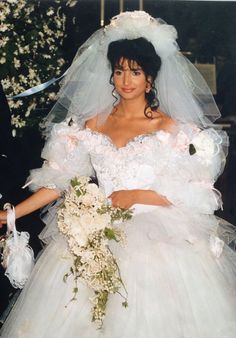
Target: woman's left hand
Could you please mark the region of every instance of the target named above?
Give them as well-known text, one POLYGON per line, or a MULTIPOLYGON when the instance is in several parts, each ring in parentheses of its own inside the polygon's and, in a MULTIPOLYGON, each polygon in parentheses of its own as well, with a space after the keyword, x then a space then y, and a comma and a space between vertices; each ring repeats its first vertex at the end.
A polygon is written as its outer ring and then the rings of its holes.
POLYGON ((136 189, 132 190, 123 190, 115 191, 107 198, 110 198, 112 203, 111 203, 113 207, 121 208, 126 209, 130 208, 135 204, 155 205, 160 206, 167 207, 171 206, 171 202, 164 196, 159 194, 156 192, 152 190, 147 190, 136 189))
POLYGON ((114 207, 125 209, 128 209, 132 207, 136 202, 136 194, 137 196, 136 190, 118 190, 120 191, 115 191, 107 198, 111 199, 112 205, 114 207))

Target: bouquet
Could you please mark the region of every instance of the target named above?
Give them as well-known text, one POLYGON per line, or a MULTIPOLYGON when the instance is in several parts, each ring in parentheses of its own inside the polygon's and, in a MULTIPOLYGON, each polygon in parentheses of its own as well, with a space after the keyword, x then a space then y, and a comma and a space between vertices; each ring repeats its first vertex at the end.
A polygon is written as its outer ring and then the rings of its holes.
POLYGON ((64 201, 58 211, 58 223, 59 231, 66 237, 70 251, 73 257, 73 265, 68 273, 65 274, 64 281, 70 276, 74 276, 75 283, 73 300, 75 300, 78 292, 78 284, 79 280, 85 282, 87 286, 94 291, 94 298, 91 300, 93 305, 92 310, 92 321, 99 322, 101 328, 106 312, 106 307, 109 294, 119 293, 123 299, 122 305, 127 307, 127 292, 121 277, 120 270, 116 260, 108 245, 110 240, 123 243, 125 239, 125 233, 116 224, 128 220, 132 217, 132 210, 128 209, 115 208, 110 205, 107 199, 95 183, 90 183, 89 177, 80 177, 72 179, 70 188, 65 194, 64 201))

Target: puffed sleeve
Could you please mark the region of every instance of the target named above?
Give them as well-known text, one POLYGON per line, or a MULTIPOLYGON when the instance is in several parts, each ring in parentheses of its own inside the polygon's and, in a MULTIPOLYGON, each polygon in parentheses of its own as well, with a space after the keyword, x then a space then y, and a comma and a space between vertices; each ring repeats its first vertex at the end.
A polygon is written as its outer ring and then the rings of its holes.
POLYGON ((177 135, 171 146, 169 153, 169 161, 165 169, 165 175, 159 177, 155 186, 155 190, 167 197, 172 204, 177 207, 191 209, 192 212, 207 214, 211 214, 222 206, 221 193, 213 186, 217 179, 222 172, 226 161, 226 154, 223 146, 227 144, 227 137, 226 133, 217 131, 212 128, 201 130, 196 128, 187 131, 181 130, 177 135))
POLYGON ((83 142, 84 136, 84 130, 80 130, 76 123, 69 126, 66 122, 62 122, 53 127, 50 137, 47 141, 41 155, 44 160, 42 168, 31 170, 30 175, 27 181, 30 183, 30 189, 33 191, 37 190, 41 187, 44 187, 61 191, 65 190, 69 186, 71 178, 78 176, 91 176, 94 174, 89 155, 83 142))

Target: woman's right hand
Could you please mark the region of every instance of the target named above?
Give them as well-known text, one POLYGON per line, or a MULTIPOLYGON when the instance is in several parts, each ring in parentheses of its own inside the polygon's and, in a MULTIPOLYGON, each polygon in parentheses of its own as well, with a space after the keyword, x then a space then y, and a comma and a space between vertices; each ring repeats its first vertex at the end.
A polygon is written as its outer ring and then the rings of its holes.
POLYGON ((7 211, 0 210, 0 227, 1 229, 3 225, 7 223, 7 211))
MULTIPOLYGON (((15 207, 15 211, 16 219, 29 214, 37 210, 54 201, 58 198, 60 197, 60 192, 56 190, 47 188, 41 188, 32 195, 26 199, 24 200, 15 207)), ((0 211, 0 227, 1 229, 2 225, 7 223, 7 211, 0 211)))

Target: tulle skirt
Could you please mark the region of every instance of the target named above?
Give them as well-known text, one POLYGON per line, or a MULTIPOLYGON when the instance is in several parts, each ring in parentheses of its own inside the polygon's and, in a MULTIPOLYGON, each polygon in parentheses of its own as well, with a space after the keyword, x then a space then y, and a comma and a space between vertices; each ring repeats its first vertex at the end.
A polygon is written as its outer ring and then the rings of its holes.
POLYGON ((173 207, 165 208, 156 206, 154 210, 135 215, 132 220, 121 225, 127 234, 127 243, 123 246, 112 242, 111 248, 118 261, 123 279, 128 292, 128 307, 124 309, 120 295, 111 295, 108 302, 107 312, 102 329, 98 329, 96 324, 91 322, 91 304, 90 299, 94 294, 81 282, 77 299, 72 301, 74 283, 73 278, 68 278, 67 283, 63 282, 63 277, 68 271, 72 262, 64 239, 61 235, 57 235, 44 250, 37 262, 31 277, 21 294, 10 315, 4 325, 0 337, 10 338, 158 338, 236 338, 236 253, 225 244, 222 254, 217 258, 212 252, 209 240, 211 234, 216 234, 219 221, 215 216, 200 215, 173 207))

